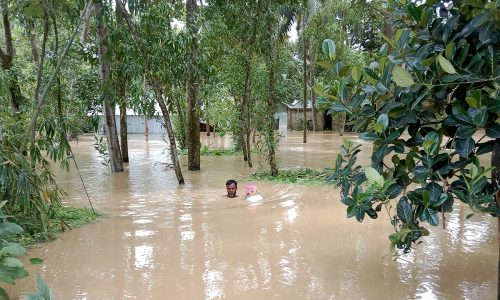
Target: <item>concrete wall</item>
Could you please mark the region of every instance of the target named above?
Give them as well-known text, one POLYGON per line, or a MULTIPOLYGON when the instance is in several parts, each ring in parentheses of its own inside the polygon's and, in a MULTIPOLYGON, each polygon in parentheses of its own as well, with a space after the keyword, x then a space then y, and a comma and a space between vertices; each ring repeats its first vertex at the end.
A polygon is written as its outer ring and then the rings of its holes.
MULTIPOLYGON (((288 109, 287 112, 287 130, 298 130, 299 119, 300 120, 302 120, 304 116, 303 109, 288 109)), ((317 111, 316 116, 317 124, 319 128, 317 129, 319 130, 323 130, 324 128, 324 121, 325 123, 324 115, 323 111, 317 111)), ((307 113, 307 118, 308 120, 312 120, 312 110, 308 108, 307 113)))

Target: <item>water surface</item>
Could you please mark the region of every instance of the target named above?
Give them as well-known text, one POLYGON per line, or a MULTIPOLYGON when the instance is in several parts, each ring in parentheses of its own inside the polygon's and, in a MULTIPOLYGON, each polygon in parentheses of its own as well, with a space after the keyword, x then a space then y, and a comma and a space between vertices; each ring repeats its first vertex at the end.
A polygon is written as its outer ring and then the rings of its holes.
MULTIPOLYGON (((186 184, 178 187, 173 170, 165 169, 167 159, 167 144, 158 136, 146 141, 139 135, 130 137, 130 162, 123 173, 107 174, 93 146, 93 136, 85 136, 73 145, 79 166, 95 208, 107 215, 101 221, 62 234, 59 239, 30 251, 29 255, 45 258, 42 265, 28 267, 32 276, 7 289, 15 297, 34 288, 35 274, 39 273, 54 292, 55 299, 495 299, 498 251, 496 219, 479 214, 466 221, 469 210, 465 205, 456 205, 446 222, 447 229, 431 228, 431 235, 410 254, 395 258, 389 254, 388 235, 393 232, 387 217, 382 215, 378 220, 367 219, 362 223, 346 218, 346 207, 338 201, 340 192, 325 186, 307 186, 257 182, 258 188, 264 199, 261 205, 248 205, 242 198, 230 199, 224 196, 226 179, 238 178, 241 195, 245 176, 265 165, 265 161, 255 157, 255 168, 246 167, 241 157, 202 157, 202 172, 189 172, 183 165, 186 184)), ((302 133, 287 133, 280 145, 278 156, 281 168, 306 167, 318 168, 330 166, 343 139, 332 133, 309 134, 307 144, 302 144, 302 133)), ((85 207, 88 203, 76 170, 72 168, 69 173, 57 172, 60 184, 68 193, 64 204, 85 207)), ((202 142, 213 147, 230 147, 229 139, 202 136, 202 142)), ((362 155, 366 162, 370 149, 366 144, 362 155)), ((187 164, 184 156, 180 163, 187 164)), ((353 141, 360 142, 354 135, 353 141)))

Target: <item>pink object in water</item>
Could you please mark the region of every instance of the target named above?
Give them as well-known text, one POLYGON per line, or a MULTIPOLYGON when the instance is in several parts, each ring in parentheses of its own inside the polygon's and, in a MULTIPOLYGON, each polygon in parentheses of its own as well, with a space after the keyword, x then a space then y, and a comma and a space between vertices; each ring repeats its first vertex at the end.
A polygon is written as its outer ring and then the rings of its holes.
POLYGON ((245 192, 247 195, 256 193, 257 192, 257 188, 256 184, 251 184, 244 186, 245 192))

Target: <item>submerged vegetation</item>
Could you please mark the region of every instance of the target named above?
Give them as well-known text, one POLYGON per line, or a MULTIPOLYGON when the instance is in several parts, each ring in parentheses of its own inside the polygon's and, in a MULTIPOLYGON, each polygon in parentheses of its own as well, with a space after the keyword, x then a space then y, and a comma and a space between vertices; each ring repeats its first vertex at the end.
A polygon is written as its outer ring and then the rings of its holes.
POLYGON ((25 229, 23 233, 14 237, 13 240, 18 242, 24 246, 29 247, 33 246, 37 243, 49 241, 57 238, 58 234, 65 231, 80 227, 85 224, 95 222, 98 218, 102 216, 100 213, 95 213, 89 208, 61 207, 55 207, 49 210, 49 217, 47 231, 39 231, 40 225, 33 221, 33 219, 28 216, 24 217, 17 216, 14 221, 25 229))
POLYGON ((277 175, 273 176, 270 171, 264 170, 256 172, 251 175, 251 180, 272 181, 287 184, 319 185, 326 185, 331 184, 330 177, 333 171, 329 168, 317 169, 300 168, 296 169, 279 170, 277 175))

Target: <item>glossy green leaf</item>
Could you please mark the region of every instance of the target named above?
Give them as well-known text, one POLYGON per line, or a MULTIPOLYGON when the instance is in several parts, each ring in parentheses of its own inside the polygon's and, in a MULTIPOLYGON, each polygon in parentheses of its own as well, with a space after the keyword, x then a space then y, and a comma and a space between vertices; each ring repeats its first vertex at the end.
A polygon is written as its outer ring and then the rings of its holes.
POLYGON ((23 266, 22 262, 18 259, 13 257, 4 257, 4 258, 0 260, 0 268, 8 267, 15 268, 22 268, 23 266))
POLYGON ((23 232, 23 228, 18 225, 14 223, 6 222, 4 223, 0 223, 0 237, 5 237, 9 235, 15 234, 19 234, 23 232))
POLYGON ((456 51, 456 47, 454 42, 451 42, 447 44, 445 52, 445 55, 448 60, 452 60, 454 56, 456 51))
POLYGON ((387 128, 389 124, 389 122, 388 115, 384 113, 382 114, 380 114, 377 120, 377 123, 375 124, 380 124, 382 128, 382 131, 379 132, 384 132, 387 128))
POLYGON ((487 127, 486 130, 486 135, 491 138, 500 138, 500 125, 496 123, 495 123, 492 125, 487 127))
POLYGON ((439 149, 440 145, 440 139, 439 135, 436 131, 432 131, 428 133, 427 133, 425 137, 424 136, 423 144, 422 144, 424 149, 428 154, 433 155, 437 153, 439 149))
POLYGON ((465 139, 457 139, 455 146, 457 152, 460 156, 465 158, 469 156, 472 152, 474 148, 475 144, 474 140, 472 138, 469 138, 465 139))
POLYGON ((383 186, 385 181, 383 177, 378 172, 378 171, 371 167, 366 167, 365 170, 365 175, 367 179, 368 180, 372 182, 376 183, 380 186, 383 186))
POLYGON ((352 75, 353 79, 355 82, 359 82, 361 79, 361 77, 362 71, 360 66, 354 66, 352 69, 352 75))
POLYGON ((404 222, 412 222, 413 220, 413 212, 411 204, 408 202, 406 197, 402 197, 399 201, 397 205, 397 214, 398 218, 402 220, 404 222))
POLYGON ((336 53, 336 49, 334 41, 330 39, 325 39, 322 44, 322 49, 324 54, 330 58, 331 60, 335 59, 336 53))
POLYGON ((392 71, 392 78, 396 85, 402 87, 409 87, 415 84, 415 83, 413 79, 407 70, 399 66, 395 66, 392 71))
POLYGON ((7 255, 15 256, 19 256, 26 255, 26 250, 24 247, 17 243, 12 242, 8 242, 6 243, 5 243, 3 248, 0 251, 0 256, 7 255))
POLYGON ((439 54, 438 57, 438 61, 440 65, 445 72, 449 74, 455 74, 457 73, 455 69, 451 63, 441 54, 439 54))

